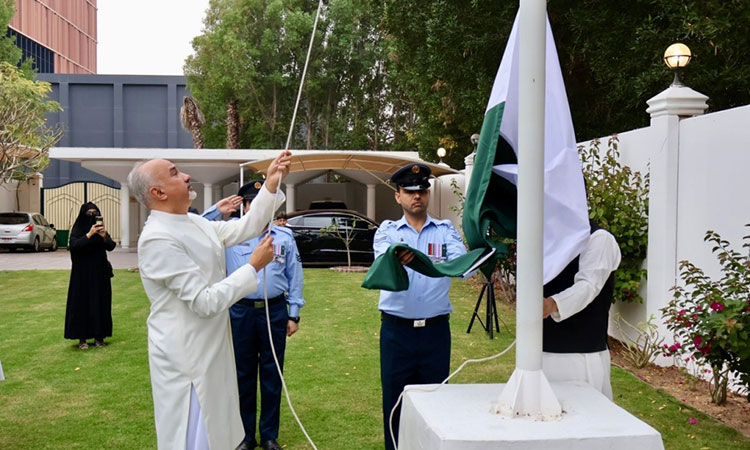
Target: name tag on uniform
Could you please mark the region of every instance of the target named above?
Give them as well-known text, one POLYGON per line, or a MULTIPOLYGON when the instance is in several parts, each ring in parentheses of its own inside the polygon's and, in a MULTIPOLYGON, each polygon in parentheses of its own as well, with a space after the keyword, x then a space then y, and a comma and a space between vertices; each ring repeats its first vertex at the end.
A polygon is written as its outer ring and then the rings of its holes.
POLYGON ((286 251, 285 246, 280 244, 274 244, 273 249, 274 247, 274 257, 273 261, 276 262, 281 263, 281 264, 285 263, 286 251))
POLYGON ((434 263, 439 263, 445 261, 447 257, 447 244, 433 243, 428 243, 428 249, 427 254, 434 263))

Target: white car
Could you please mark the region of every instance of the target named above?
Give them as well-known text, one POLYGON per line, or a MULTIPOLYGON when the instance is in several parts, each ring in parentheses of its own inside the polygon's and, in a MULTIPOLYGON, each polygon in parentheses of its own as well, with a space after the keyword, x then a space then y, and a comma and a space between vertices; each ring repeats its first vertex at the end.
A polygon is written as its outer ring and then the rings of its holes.
POLYGON ((0 248, 9 248, 11 252, 20 248, 24 248, 32 251, 37 252, 44 248, 54 251, 57 250, 57 233, 53 224, 49 224, 41 214, 25 212, 2 212, 0 215, 0 248))

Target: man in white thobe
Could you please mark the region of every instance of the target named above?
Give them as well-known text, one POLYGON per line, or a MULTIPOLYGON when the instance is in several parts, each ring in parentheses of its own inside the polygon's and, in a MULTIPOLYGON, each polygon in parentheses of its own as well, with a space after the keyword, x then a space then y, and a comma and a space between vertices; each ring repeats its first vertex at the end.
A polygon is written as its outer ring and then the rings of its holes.
POLYGON ((607 341, 608 314, 612 299, 614 282, 613 273, 620 264, 621 254, 618 244, 611 233, 592 224, 592 232, 583 250, 557 277, 544 286, 543 321, 543 371, 549 381, 584 381, 612 400, 613 396, 610 380, 610 357, 607 341))
POLYGON ((259 235, 272 216, 274 209, 284 201, 283 193, 276 191, 281 179, 288 170, 292 154, 284 150, 269 167, 267 181, 253 204, 253 212, 237 221, 211 222, 187 211, 195 194, 190 186, 190 177, 165 160, 153 160, 137 165, 128 177, 128 185, 137 200, 152 210, 138 242, 139 270, 145 291, 152 305, 147 322, 149 358, 158 449, 199 449, 232 450, 243 441, 244 431, 240 416, 238 392, 228 309, 238 300, 257 289, 257 272, 273 259, 272 238, 266 236, 246 264, 227 277, 224 256, 225 249, 259 235))

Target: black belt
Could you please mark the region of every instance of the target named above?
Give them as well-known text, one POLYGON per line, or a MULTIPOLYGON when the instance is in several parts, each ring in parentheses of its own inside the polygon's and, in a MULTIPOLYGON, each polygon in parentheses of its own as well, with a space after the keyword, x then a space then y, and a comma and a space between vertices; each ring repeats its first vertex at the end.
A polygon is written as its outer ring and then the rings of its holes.
MULTIPOLYGON (((265 301, 263 300, 242 298, 235 304, 240 304, 245 306, 257 308, 265 308, 265 301)), ((268 299, 268 305, 270 306, 286 300, 285 296, 282 293, 281 295, 268 299)))
POLYGON ((419 328, 449 321, 449 314, 444 314, 429 318, 419 319, 409 319, 403 318, 381 311, 381 318, 383 321, 387 321, 401 325, 410 327, 419 328))

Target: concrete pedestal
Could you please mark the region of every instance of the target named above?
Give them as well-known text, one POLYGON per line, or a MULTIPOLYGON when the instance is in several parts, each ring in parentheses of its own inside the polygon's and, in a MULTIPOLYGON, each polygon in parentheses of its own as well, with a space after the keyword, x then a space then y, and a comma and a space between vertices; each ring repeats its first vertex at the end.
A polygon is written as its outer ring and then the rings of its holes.
POLYGON ((584 383, 551 383, 552 388, 563 408, 562 418, 549 421, 537 421, 521 418, 510 418, 492 413, 503 384, 493 384, 445 385, 432 392, 425 392, 436 385, 407 386, 404 396, 400 423, 399 450, 481 450, 502 449, 525 450, 602 450, 664 450, 660 433, 610 401, 600 393, 584 383))

